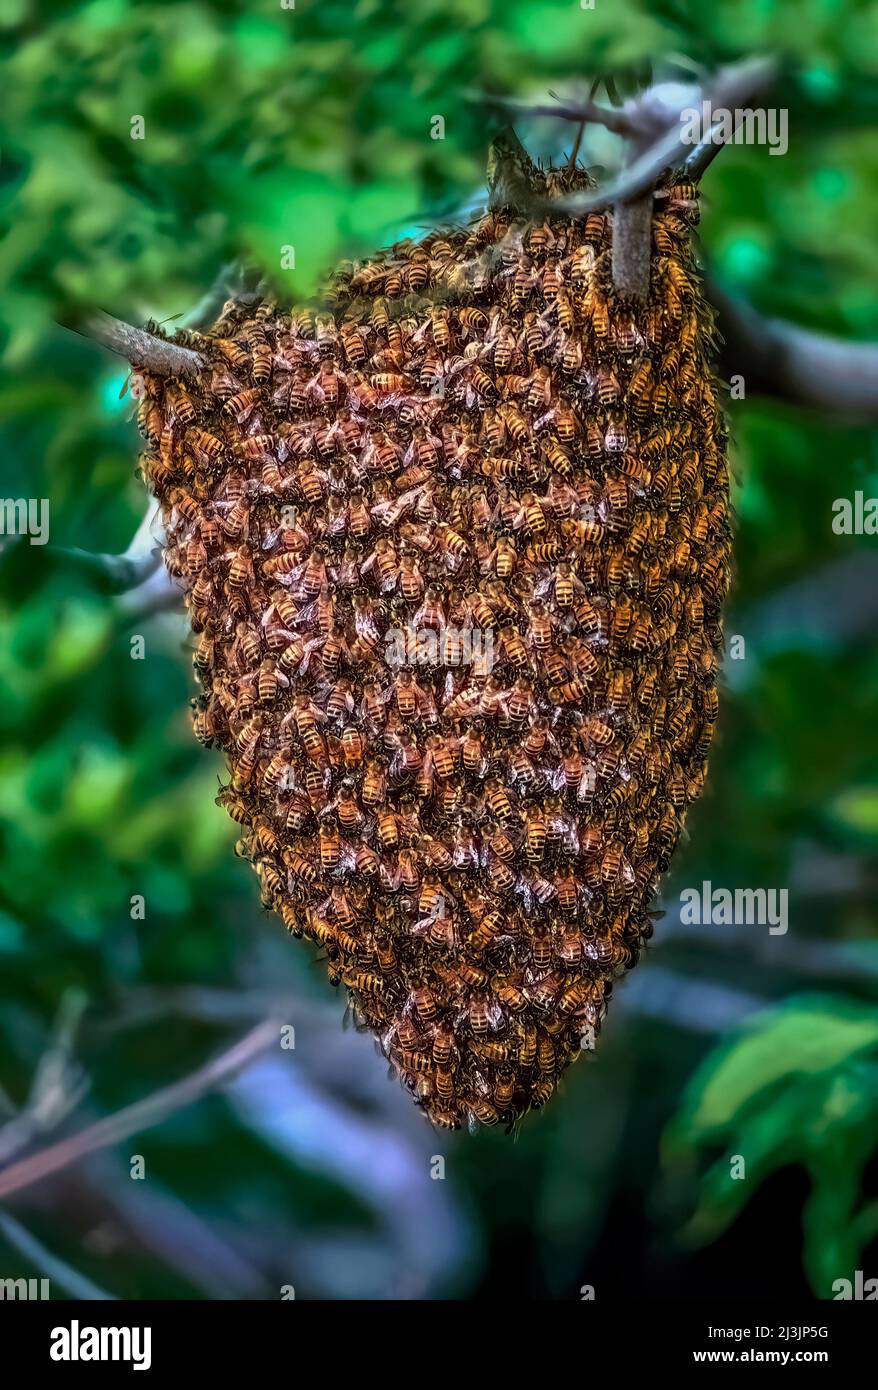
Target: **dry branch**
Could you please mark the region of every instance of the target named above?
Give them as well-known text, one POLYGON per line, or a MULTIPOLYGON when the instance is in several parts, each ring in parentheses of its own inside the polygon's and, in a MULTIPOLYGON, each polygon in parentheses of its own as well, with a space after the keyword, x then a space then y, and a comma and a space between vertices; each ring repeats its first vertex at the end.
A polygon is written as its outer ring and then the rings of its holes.
POLYGON ((75 1134, 48 1147, 0 1171, 0 1198, 22 1189, 99 1149, 120 1141, 162 1121, 171 1113, 200 1099, 205 1093, 229 1079, 279 1039, 279 1022, 268 1018, 230 1048, 187 1077, 172 1084, 75 1134))

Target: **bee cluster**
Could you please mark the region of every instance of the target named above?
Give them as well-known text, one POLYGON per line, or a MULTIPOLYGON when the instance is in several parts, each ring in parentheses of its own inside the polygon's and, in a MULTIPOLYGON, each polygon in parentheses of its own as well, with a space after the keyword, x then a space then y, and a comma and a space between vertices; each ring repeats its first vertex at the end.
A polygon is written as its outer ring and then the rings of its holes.
MULTIPOLYGON (((695 276, 689 235, 698 210, 694 188, 673 182, 656 191, 649 299, 620 298, 611 285, 611 215, 551 216, 537 224, 511 207, 494 209, 468 228, 434 233, 337 271, 324 314, 229 303, 214 328, 193 342, 206 358, 202 374, 188 383, 148 375, 139 420, 150 445, 142 470, 164 507, 168 569, 182 581, 197 642, 193 660, 204 692, 195 703, 196 735, 226 752, 232 778, 218 798, 244 830, 240 845, 289 931, 323 947, 332 983, 341 983, 408 1088, 436 1125, 511 1123, 549 1098, 567 1066, 600 1028, 614 978, 633 965, 652 930, 650 904, 690 803, 701 792, 716 715, 721 606, 729 583, 730 525, 724 430, 708 359, 713 322, 695 276), (410 665, 388 660, 388 636, 402 630, 438 635, 410 665), (459 634, 490 633, 466 661, 459 634)), ((587 184, 583 171, 532 171, 533 191, 550 195, 587 184)))

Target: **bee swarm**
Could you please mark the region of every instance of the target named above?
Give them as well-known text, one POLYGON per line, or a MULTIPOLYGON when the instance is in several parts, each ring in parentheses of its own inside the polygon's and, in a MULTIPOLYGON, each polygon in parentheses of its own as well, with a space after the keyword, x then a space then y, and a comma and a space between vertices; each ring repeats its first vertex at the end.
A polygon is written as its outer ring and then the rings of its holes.
MULTIPOLYGON (((637 962, 658 877, 668 866, 689 803, 700 793, 717 712, 716 676, 731 546, 725 435, 708 358, 713 322, 696 280, 689 236, 698 211, 694 188, 676 183, 655 192, 650 298, 622 299, 611 286, 611 215, 553 216, 536 225, 511 207, 494 209, 466 230, 439 231, 337 272, 325 314, 230 303, 209 333, 184 337, 205 356, 204 371, 187 383, 145 374, 139 421, 150 446, 142 471, 163 505, 169 570, 182 581, 196 641, 196 735, 226 752, 231 779, 218 798, 239 824, 264 897, 292 932, 323 947, 332 983, 341 983, 416 1101, 437 1126, 507 1123, 548 1101, 566 1067, 600 1029, 614 978, 637 962)), ((528 171, 533 191, 551 195, 588 184, 583 171, 528 171)))

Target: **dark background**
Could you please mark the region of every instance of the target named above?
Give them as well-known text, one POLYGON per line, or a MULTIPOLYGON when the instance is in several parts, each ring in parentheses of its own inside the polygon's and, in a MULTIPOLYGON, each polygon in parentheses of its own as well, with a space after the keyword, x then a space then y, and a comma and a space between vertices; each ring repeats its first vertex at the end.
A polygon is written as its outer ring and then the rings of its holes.
MULTIPOLYGON (((643 963, 617 990, 596 1055, 581 1061, 547 1111, 526 1120, 519 1134, 434 1135, 393 1080, 368 1038, 342 1026, 343 1005, 307 944, 291 942, 259 906, 255 879, 232 852, 236 829, 214 802, 220 766, 190 736, 190 668, 181 618, 120 602, 57 550, 124 551, 144 511, 126 368, 55 322, 97 305, 135 323, 187 314, 230 261, 255 261, 286 297, 307 296, 329 264, 455 214, 482 186, 492 116, 473 91, 546 102, 550 89, 616 102, 657 78, 683 79, 754 54, 778 55, 779 80, 762 102, 789 110, 789 153, 742 145, 725 149, 706 175, 701 238, 705 262, 730 291, 764 311, 852 341, 878 338, 874 243, 876 209, 876 9, 850 0, 699 2, 468 0, 183 4, 105 0, 35 6, 21 0, 3 10, 4 102, 10 124, 0 137, 3 386, 0 390, 0 496, 50 498, 51 546, 7 545, 0 557, 0 1165, 11 1165, 188 1076, 272 1015, 296 1026, 296 1050, 268 1047, 235 1079, 195 1099, 161 1096, 146 1125, 0 1199, 0 1276, 50 1275, 55 1296, 275 1298, 290 1284, 299 1298, 574 1298, 590 1283, 598 1299, 831 1296, 835 1279, 878 1276, 878 1171, 878 944, 876 940, 876 537, 833 534, 833 499, 878 494, 878 452, 867 427, 754 393, 729 404, 737 542, 727 633, 744 637, 746 658, 727 663, 708 791, 695 808, 663 893, 664 917, 643 963), (788 888, 790 929, 682 925, 678 894, 706 878, 715 885, 788 888), (145 660, 130 659, 132 633, 145 637, 145 660), (280 269, 283 246, 295 245, 296 270, 280 269), (744 1157, 746 1178, 730 1179, 731 1156, 744 1157), (446 119, 445 140, 429 138, 434 115, 446 119), (445 1156, 445 1179, 431 1178, 431 1156, 445 1156), (145 897, 145 920, 131 920, 134 894, 145 897), (133 1154, 145 1160, 145 1180, 130 1177, 133 1154), (147 138, 129 138, 138 114, 147 138)), ((569 149, 571 128, 558 121, 520 120, 517 131, 535 153, 569 149)), ((604 131, 589 129, 582 154, 606 166, 619 154, 604 131)))

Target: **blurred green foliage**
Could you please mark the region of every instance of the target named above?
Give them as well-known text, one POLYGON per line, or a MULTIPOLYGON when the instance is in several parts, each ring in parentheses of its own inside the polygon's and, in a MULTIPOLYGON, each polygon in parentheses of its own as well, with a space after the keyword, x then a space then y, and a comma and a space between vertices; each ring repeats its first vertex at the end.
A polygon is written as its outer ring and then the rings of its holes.
MULTIPOLYGON (((868 430, 756 398, 730 402, 737 523, 737 579, 726 630, 745 637, 746 659, 729 664, 711 780, 664 892, 667 913, 647 959, 618 991, 597 1055, 578 1066, 564 1094, 513 1143, 494 1134, 448 1139, 427 1132, 366 1047, 354 1085, 322 1072, 342 1004, 295 1056, 307 1082, 283 1110, 290 1132, 281 1139, 252 1100, 208 1100, 137 1141, 156 1175, 165 1216, 186 1210, 207 1253, 200 1267, 136 1228, 146 1194, 106 1212, 57 1188, 57 1211, 23 1194, 15 1210, 70 1263, 121 1296, 255 1291, 292 1279, 305 1292, 465 1296, 480 1290, 575 1298, 581 1281, 608 1293, 722 1291, 730 1257, 749 1291, 826 1293, 874 1238, 875 966, 878 663, 874 642, 875 539, 832 534, 832 499, 878 492, 878 455, 868 430), (457 1246, 440 1244, 450 1216, 429 1228, 436 1258, 396 1284, 369 1244, 389 1229, 401 1186, 367 1190, 365 1171, 411 1155, 416 1211, 437 1212, 427 1156, 446 1154, 457 1246), (790 934, 773 939, 755 927, 684 932, 676 921, 679 889, 702 882, 790 887, 790 934), (755 1009, 757 1015, 713 1050, 714 1033, 755 1009), (730 1154, 748 1158, 747 1181, 728 1181, 730 1154), (666 1147, 673 1201, 663 1179, 661 1133, 674 1120, 666 1147), (221 1233, 226 1285, 210 1280, 221 1233), (716 1242, 717 1260, 693 1252, 693 1237, 716 1242), (753 1261, 748 1210, 765 1244, 753 1261)), ((3 384, 0 388, 0 495, 50 499, 52 546, 123 551, 143 511, 125 369, 55 325, 58 317, 98 305, 134 322, 186 314, 231 260, 255 261, 289 299, 308 295, 331 262, 455 213, 480 187, 494 115, 472 92, 545 100, 550 88, 620 99, 642 84, 772 50, 783 62, 775 103, 789 109, 790 152, 731 147, 712 165, 705 192, 702 247, 714 270, 759 308, 850 339, 878 338, 875 255, 878 11, 864 0, 741 0, 714 7, 688 0, 474 0, 301 0, 263 4, 15 0, 0 19, 5 74, 0 159, 3 384), (429 138, 434 116, 445 117, 445 139, 429 138), (295 246, 295 271, 280 269, 288 245, 295 246)), ((90 999, 79 1054, 93 1081, 85 1117, 122 1105, 183 1074, 243 1029, 241 1003, 266 983, 288 989, 300 1008, 319 1010, 330 994, 308 948, 289 944, 259 908, 250 874, 233 856, 234 828, 214 802, 219 765, 193 742, 186 717, 192 689, 184 632, 173 615, 134 617, 26 542, 0 554, 0 947, 3 1008, 0 1083, 11 1105, 22 1104, 64 990, 77 985, 90 999), (200 991, 197 1007, 171 1006, 179 989, 200 991), (145 635, 146 659, 130 659, 133 633, 145 635), (131 919, 133 894, 146 898, 146 920, 131 919)), ((560 151, 571 132, 543 119, 518 126, 532 150, 560 151)), ((583 155, 603 164, 608 141, 589 131, 583 155)), ((0 1243, 2 1271, 22 1260, 0 1243)))
POLYGON ((681 1110, 670 1130, 667 1145, 671 1183, 691 1182, 690 1162, 698 1151, 721 1153, 704 1175, 696 1208, 683 1235, 697 1242, 715 1239, 770 1173, 800 1161, 812 1182, 804 1213, 805 1263, 814 1288, 820 1297, 830 1297, 840 1271, 860 1268, 864 1250, 878 1233, 878 1202, 861 1200, 861 1183, 878 1141, 878 1108, 876 1104, 878 1011, 829 996, 798 996, 754 1019, 707 1058, 687 1084, 681 1110))

